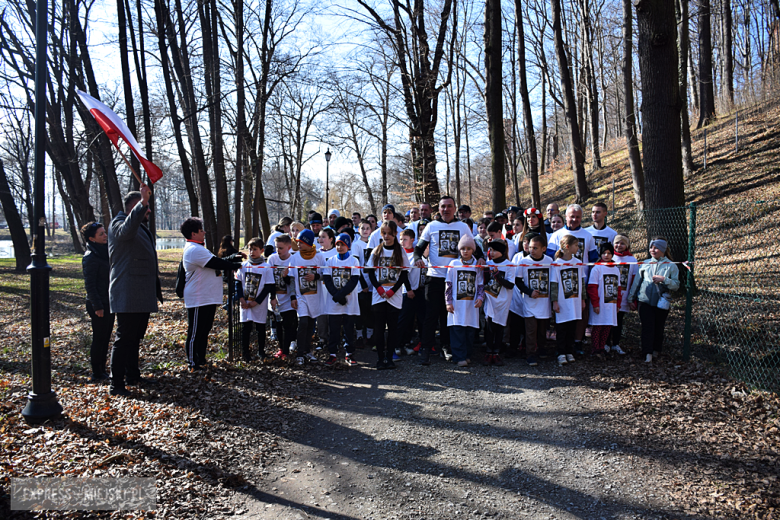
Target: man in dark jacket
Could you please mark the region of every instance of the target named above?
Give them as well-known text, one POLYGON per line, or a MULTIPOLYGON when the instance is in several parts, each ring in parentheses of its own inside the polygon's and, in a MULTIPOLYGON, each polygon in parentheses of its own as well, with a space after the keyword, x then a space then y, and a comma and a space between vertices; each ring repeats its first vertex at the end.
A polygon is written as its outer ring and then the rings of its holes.
POLYGON ((148 202, 152 191, 144 184, 139 192, 129 192, 124 199, 124 211, 118 213, 109 226, 108 235, 109 256, 111 264, 109 294, 111 312, 117 315, 117 330, 111 358, 112 379, 110 393, 114 395, 131 395, 125 387, 125 375, 129 386, 150 382, 141 376, 139 365, 139 348, 148 324, 150 313, 158 311, 157 301, 162 302, 162 297, 157 258, 153 237, 146 225, 151 210, 148 202))

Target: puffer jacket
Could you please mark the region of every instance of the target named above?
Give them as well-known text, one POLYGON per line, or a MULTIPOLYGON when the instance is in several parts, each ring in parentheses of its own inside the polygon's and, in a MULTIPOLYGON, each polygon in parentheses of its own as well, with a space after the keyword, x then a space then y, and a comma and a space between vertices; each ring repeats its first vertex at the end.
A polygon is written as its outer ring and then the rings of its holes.
POLYGON ((657 307, 662 293, 678 291, 680 285, 679 278, 679 271, 677 265, 673 263, 665 256, 658 260, 651 258, 642 264, 629 292, 629 302, 633 302, 637 301, 657 307), (653 275, 664 276, 664 282, 657 284, 653 283, 653 275))

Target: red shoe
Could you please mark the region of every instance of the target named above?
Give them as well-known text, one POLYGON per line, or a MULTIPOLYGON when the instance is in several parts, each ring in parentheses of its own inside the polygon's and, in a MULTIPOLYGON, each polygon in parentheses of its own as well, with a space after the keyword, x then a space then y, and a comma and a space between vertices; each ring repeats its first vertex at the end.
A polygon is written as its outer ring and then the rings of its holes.
POLYGON ((419 353, 421 346, 421 342, 418 342, 418 343, 413 349, 415 353, 419 353))
POLYGON ((285 355, 281 349, 275 353, 273 357, 277 359, 284 360, 286 360, 287 356, 285 355))
POLYGON ((501 357, 497 354, 493 356, 493 360, 492 361, 494 365, 499 366, 504 366, 505 364, 501 357))

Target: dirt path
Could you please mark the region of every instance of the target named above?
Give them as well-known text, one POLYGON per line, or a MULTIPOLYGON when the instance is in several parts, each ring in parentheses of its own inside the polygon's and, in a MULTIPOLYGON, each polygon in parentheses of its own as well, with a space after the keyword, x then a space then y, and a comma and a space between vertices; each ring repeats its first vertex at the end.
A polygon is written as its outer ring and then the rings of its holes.
MULTIPOLYGON (((410 360, 398 362, 399 370, 376 372, 361 362, 361 368, 334 370, 319 394, 311 397, 301 410, 299 425, 291 425, 286 450, 289 456, 269 467, 250 495, 239 494, 237 511, 241 517, 285 519, 334 518, 386 519, 395 518, 650 518, 681 514, 665 498, 662 485, 674 470, 668 463, 645 457, 641 449, 620 444, 594 427, 606 406, 588 399, 592 394, 550 361, 533 369, 515 361, 502 368, 477 366, 465 371, 439 361, 430 367, 419 367, 410 360)), ((357 358, 368 362, 371 353, 361 352, 357 358)))

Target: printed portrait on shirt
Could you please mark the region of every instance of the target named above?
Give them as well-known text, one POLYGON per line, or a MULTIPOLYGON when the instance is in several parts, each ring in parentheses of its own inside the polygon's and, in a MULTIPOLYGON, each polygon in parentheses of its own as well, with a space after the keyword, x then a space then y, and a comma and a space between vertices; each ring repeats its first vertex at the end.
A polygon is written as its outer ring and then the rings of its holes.
POLYGON ((501 286, 498 282, 498 273, 493 274, 492 270, 485 269, 483 273, 484 281, 484 288, 485 292, 493 297, 498 297, 501 290, 501 286))
POLYGON ((579 269, 575 268, 561 269, 561 279, 563 290, 563 294, 565 299, 573 298, 578 296, 580 291, 579 284, 579 269))
POLYGON ((376 271, 377 281, 383 286, 393 286, 398 282, 400 275, 400 270, 388 267, 392 265, 392 257, 380 257, 376 271))
POLYGON ((304 277, 309 274, 316 274, 317 269, 313 267, 306 267, 298 269, 298 278, 299 288, 301 295, 309 295, 316 294, 318 289, 316 280, 310 281, 305 280, 304 277))
POLYGON ((421 237, 424 230, 426 226, 427 225, 421 222, 419 222, 417 228, 417 234, 418 240, 420 236, 421 237))
POLYGON ((331 274, 333 283, 335 288, 339 290, 346 286, 351 276, 352 268, 333 268, 331 274))
POLYGON ((603 243, 607 243, 609 241, 607 237, 595 236, 594 235, 595 250, 600 251, 601 246, 603 243))
POLYGON ((603 276, 604 292, 604 302, 610 304, 617 304, 618 296, 619 279, 617 275, 607 274, 603 276))
POLYGON ((456 296, 457 300, 474 300, 476 297, 476 272, 472 271, 463 271, 459 270, 457 273, 457 282, 456 286, 457 292, 456 296))
POLYGON ((370 258, 373 248, 365 248, 363 254, 364 256, 363 261, 363 265, 366 266, 370 258))
POLYGON ((628 278, 631 265, 622 265, 618 267, 620 274, 620 286, 623 290, 627 290, 628 278))
POLYGON ((538 291, 542 297, 548 297, 549 287, 549 269, 528 269, 529 289, 538 291))
POLYGON ((460 240, 460 232, 457 230, 441 230, 439 233, 439 257, 452 258, 457 258, 459 255, 458 248, 458 244, 460 240))
POLYGON ((274 281, 276 288, 276 295, 287 295, 287 286, 284 281, 282 274, 284 267, 278 267, 273 269, 274 281))
POLYGON ((243 289, 244 295, 244 299, 247 301, 255 301, 256 297, 258 296, 258 292, 262 277, 261 273, 250 272, 245 273, 245 281, 243 289))
POLYGON ((585 247, 585 240, 582 238, 577 237, 579 247, 577 253, 573 255, 576 258, 581 261, 586 257, 584 257, 585 247))

